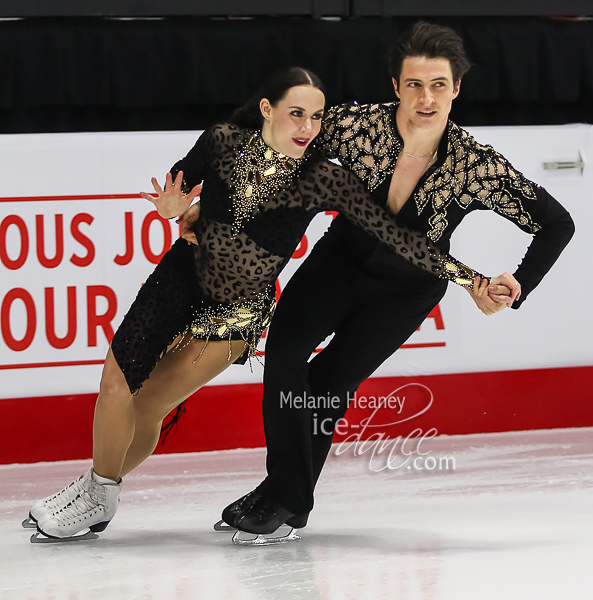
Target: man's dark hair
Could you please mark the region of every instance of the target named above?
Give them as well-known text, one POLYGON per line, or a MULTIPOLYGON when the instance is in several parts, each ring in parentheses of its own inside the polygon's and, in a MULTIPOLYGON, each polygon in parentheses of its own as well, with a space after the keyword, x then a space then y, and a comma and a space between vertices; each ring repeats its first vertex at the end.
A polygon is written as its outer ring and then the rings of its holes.
POLYGON ((410 57, 443 58, 449 61, 452 72, 454 85, 469 70, 470 65, 465 53, 462 40, 456 32, 448 27, 429 23, 425 21, 418 21, 413 27, 402 34, 392 48, 389 61, 389 73, 398 83, 404 59, 410 57))

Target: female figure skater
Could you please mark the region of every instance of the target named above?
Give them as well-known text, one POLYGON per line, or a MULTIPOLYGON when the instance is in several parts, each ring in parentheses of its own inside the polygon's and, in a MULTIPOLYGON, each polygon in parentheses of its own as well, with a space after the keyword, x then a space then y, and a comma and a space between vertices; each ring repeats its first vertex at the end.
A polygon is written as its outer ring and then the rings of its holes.
POLYGON ((95 411, 93 434, 93 468, 61 491, 36 503, 29 513, 39 532, 50 538, 68 538, 87 530, 103 531, 117 510, 123 477, 146 459, 156 447, 164 418, 193 393, 234 362, 241 362, 254 355, 258 340, 272 318, 276 278, 290 258, 315 213, 335 209, 427 273, 471 287, 476 273, 442 252, 422 235, 397 226, 394 215, 373 203, 360 181, 351 173, 326 161, 309 146, 319 132, 324 109, 324 91, 317 77, 304 69, 293 67, 278 72, 265 83, 259 96, 238 113, 235 124, 214 125, 201 136, 192 150, 168 173, 164 190, 152 179, 158 197, 142 194, 154 203, 162 217, 171 218, 183 214, 199 191, 197 184, 203 181, 200 216, 195 227, 198 246, 178 240, 149 277, 115 335, 106 359, 95 411))
MULTIPOLYGON (((339 215, 283 291, 266 342, 266 367, 264 375, 263 417, 267 449, 267 477, 258 488, 225 508, 221 516, 230 525, 251 533, 272 533, 284 522, 304 524, 313 505, 315 486, 331 447, 334 426, 344 415, 359 385, 408 339, 444 295, 447 283, 427 276, 404 261, 339 215), (340 407, 296 409, 281 404, 278 399, 292 394, 340 399, 340 407), (335 336, 321 352, 309 360, 316 347, 333 332, 335 336), (368 315, 380 316, 380 326, 367 327, 368 315), (285 343, 294 321, 301 324, 289 343, 285 343), (313 428, 313 412, 324 428, 313 428)), ((384 104, 348 104, 329 109, 316 144, 359 176, 375 203, 397 214, 400 222, 424 233, 446 252, 451 235, 466 215, 475 210, 492 210, 534 237, 515 275, 522 288, 521 298, 511 306, 517 309, 553 265, 575 230, 570 214, 545 190, 527 179, 491 147, 482 145, 448 119, 452 103, 459 93, 462 77, 469 68, 461 39, 452 29, 420 21, 395 44, 390 61, 390 72, 398 101, 384 104)), ((501 304, 491 308, 484 297, 486 315, 505 306, 501 304)))

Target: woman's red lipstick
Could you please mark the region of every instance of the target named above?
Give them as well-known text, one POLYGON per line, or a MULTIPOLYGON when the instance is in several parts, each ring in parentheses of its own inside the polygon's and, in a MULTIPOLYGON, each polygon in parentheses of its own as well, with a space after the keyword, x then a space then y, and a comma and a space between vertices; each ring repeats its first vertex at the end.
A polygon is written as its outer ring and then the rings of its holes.
POLYGON ((311 138, 292 138, 293 141, 297 146, 304 147, 309 143, 310 139, 311 138))

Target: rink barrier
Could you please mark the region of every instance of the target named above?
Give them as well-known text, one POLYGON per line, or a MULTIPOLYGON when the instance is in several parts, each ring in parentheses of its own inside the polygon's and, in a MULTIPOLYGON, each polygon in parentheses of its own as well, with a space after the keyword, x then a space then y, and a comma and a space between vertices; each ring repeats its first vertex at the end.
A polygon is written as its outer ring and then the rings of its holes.
MULTIPOLYGON (((373 407, 352 407, 347 414, 349 423, 342 436, 335 436, 334 441, 341 441, 358 433, 360 440, 381 432, 387 437, 405 436, 415 430, 425 432, 434 427, 441 434, 463 434, 593 426, 593 404, 590 397, 593 384, 593 366, 404 377, 370 378, 359 389, 358 398, 405 398, 405 410, 398 414, 398 409, 379 409, 373 417, 375 424, 402 421, 388 427, 368 428, 361 433, 361 423, 371 415, 373 407)), ((37 462, 90 458, 92 449, 92 424, 95 394, 85 394, 0 400, 0 464, 37 462)), ((261 414, 262 384, 206 386, 189 399, 186 413, 164 445, 158 445, 157 453, 194 452, 265 446, 261 414)))
MULTIPOLYGON (((152 204, 141 198, 136 190, 145 189, 149 174, 159 174, 192 147, 199 132, 163 132, 88 133, 72 135, 0 135, 6 175, 0 205, 0 399, 60 396, 71 398, 96 392, 109 342, 139 290, 180 231, 176 223, 159 218, 152 204), (26 178, 31 170, 45 175, 34 179, 26 178), (26 197, 21 184, 27 180, 26 197)), ((542 164, 570 162, 593 154, 593 125, 471 128, 479 143, 491 143, 528 176, 539 183, 568 207, 577 224, 577 233, 557 263, 520 311, 508 311, 487 320, 474 306, 464 291, 453 287, 399 352, 385 361, 375 375, 394 378, 411 373, 434 374, 536 369, 593 364, 590 330, 589 281, 585 279, 578 294, 568 294, 563 304, 563 319, 552 318, 560 308, 549 300, 572 279, 580 277, 578 266, 591 252, 591 237, 581 224, 589 222, 593 215, 587 196, 592 184, 590 169, 544 170, 542 164)), ((512 270, 524 255, 530 236, 489 211, 475 211, 456 231, 452 253, 489 274, 512 270)), ((329 211, 316 216, 277 282, 277 296, 335 216, 329 211)), ((219 375, 216 385, 258 384, 262 379, 262 367, 256 363, 253 369, 234 367, 219 375)), ((257 351, 266 351, 263 338, 257 351)), ((20 414, 27 414, 26 401, 20 414)))

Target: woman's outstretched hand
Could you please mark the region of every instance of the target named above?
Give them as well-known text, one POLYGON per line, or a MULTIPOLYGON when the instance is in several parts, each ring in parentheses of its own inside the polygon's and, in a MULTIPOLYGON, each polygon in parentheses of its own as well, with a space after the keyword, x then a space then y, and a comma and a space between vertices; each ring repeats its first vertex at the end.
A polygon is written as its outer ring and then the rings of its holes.
POLYGON ((190 244, 198 245, 197 238, 193 228, 194 225, 198 220, 200 212, 200 203, 194 204, 176 220, 176 223, 180 225, 180 236, 190 244))
POLYGON ((186 212, 194 199, 201 193, 202 185, 195 186, 188 194, 184 194, 181 189, 183 178, 183 172, 179 171, 174 182, 173 182, 171 173, 167 173, 164 191, 154 176, 151 180, 157 196, 141 192, 140 196, 154 204, 160 216, 167 219, 179 216, 186 212))

